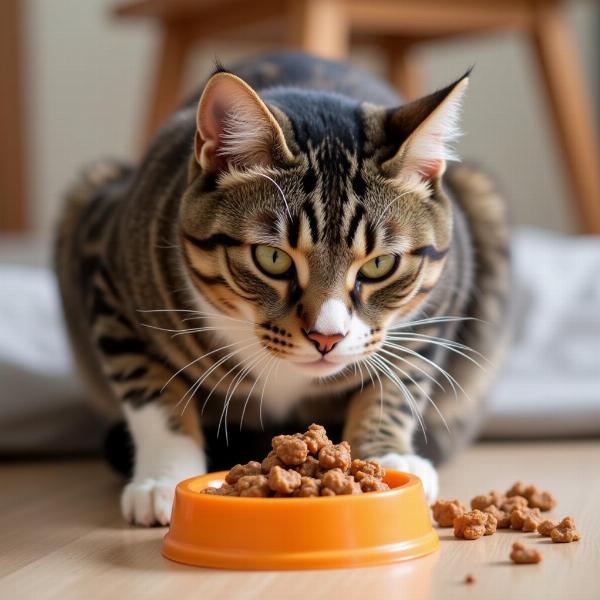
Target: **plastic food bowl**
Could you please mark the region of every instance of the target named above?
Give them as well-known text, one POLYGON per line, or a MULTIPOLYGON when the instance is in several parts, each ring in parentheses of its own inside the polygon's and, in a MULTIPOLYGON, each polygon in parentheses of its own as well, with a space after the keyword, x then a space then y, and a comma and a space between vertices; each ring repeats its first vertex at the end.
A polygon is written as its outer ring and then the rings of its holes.
POLYGON ((210 485, 220 485, 227 472, 219 472, 189 479, 179 483, 176 489, 170 528, 163 541, 162 553, 166 558, 182 563, 206 567, 251 570, 288 570, 363 566, 390 563, 426 555, 438 549, 439 540, 432 526, 421 480, 410 474, 389 470, 384 479, 392 489, 388 491, 368 493, 363 495, 307 498, 261 498, 233 497, 199 494, 200 490, 210 485))

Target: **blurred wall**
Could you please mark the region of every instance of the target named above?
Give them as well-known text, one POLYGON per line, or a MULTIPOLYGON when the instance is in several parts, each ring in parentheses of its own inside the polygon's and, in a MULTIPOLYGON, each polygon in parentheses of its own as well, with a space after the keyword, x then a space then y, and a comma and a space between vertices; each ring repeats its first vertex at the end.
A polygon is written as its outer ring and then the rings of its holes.
MULTIPOLYGON (((133 159, 139 155, 139 144, 159 35, 151 24, 115 21, 108 15, 112 0, 27 0, 27 79, 29 170, 34 205, 33 218, 36 229, 44 235, 49 234, 61 204, 61 192, 83 164, 102 156, 114 156, 133 159)), ((462 73, 469 65, 476 64, 464 113, 464 136, 459 145, 462 157, 485 164, 495 176, 508 199, 515 222, 566 231, 573 230, 573 215, 552 134, 548 126, 548 112, 528 46, 516 36, 499 34, 492 37, 432 45, 419 50, 418 57, 423 63, 428 88, 440 87, 462 73)), ((597 90, 599 48, 597 43, 599 5, 584 2, 571 5, 568 13, 575 28, 592 89, 597 90)), ((251 49, 212 46, 199 49, 188 73, 190 87, 210 70, 215 54, 225 62, 251 49)), ((362 65, 377 71, 383 68, 376 51, 361 49, 352 58, 362 65)))

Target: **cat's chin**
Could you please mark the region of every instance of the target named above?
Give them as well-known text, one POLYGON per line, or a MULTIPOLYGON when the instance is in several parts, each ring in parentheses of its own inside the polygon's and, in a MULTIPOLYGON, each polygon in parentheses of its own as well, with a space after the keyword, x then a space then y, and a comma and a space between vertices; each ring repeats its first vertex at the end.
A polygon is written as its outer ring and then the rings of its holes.
POLYGON ((324 377, 333 375, 343 370, 346 364, 334 363, 324 358, 318 360, 306 362, 293 362, 294 367, 306 375, 316 377, 324 377))

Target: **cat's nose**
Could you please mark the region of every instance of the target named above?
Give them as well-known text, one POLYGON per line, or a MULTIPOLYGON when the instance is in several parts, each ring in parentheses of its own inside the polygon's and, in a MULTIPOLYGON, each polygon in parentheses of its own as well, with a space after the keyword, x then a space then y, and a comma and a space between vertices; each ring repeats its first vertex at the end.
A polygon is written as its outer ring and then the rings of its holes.
POLYGON ((323 355, 333 350, 337 343, 344 339, 345 335, 340 333, 334 334, 323 334, 315 330, 306 332, 306 336, 313 342, 315 346, 323 355))

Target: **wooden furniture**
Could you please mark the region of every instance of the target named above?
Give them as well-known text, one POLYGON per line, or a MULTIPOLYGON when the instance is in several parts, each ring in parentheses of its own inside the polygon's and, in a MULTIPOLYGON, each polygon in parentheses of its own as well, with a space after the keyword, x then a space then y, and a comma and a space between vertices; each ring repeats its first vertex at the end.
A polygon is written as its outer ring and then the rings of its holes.
POLYGON ((0 5, 0 75, 1 79, 0 90, 0 231, 19 231, 26 227, 26 203, 24 169, 25 160, 24 141, 24 103, 21 34, 23 3, 18 0, 1 0, 0 5))
POLYGON ((555 544, 534 534, 505 530, 473 542, 455 540, 450 529, 440 530, 441 550, 429 557, 388 566, 355 569, 297 572, 232 572, 188 567, 168 561, 160 556, 160 544, 166 529, 127 527, 121 520, 118 504, 121 482, 101 462, 91 460, 0 463, 2 489, 0 497, 0 598, 13 599, 67 600, 119 598, 133 599, 198 598, 205 600, 237 600, 312 599, 316 600, 391 599, 429 600, 543 598, 595 598, 600 587, 600 523, 597 500, 600 495, 600 445, 593 440, 546 443, 486 443, 469 448, 452 463, 440 469, 442 498, 460 498, 464 503, 478 493, 507 488, 518 478, 552 491, 559 501, 555 516, 572 515, 584 538, 576 544, 555 544), (518 539, 542 551, 544 559, 540 565, 512 565, 508 559, 511 544, 518 539), (467 574, 474 574, 477 582, 469 586, 462 582, 467 574))
POLYGON ((418 67, 410 56, 415 45, 436 39, 486 33, 498 30, 515 30, 529 39, 540 70, 578 215, 582 233, 600 233, 600 152, 593 113, 585 87, 574 39, 563 13, 563 3, 558 0, 208 0, 140 0, 118 6, 114 12, 121 17, 150 17, 160 22, 163 38, 146 127, 148 138, 179 102, 185 65, 193 45, 200 41, 206 43, 219 39, 251 41, 294 47, 328 58, 341 59, 347 57, 350 44, 357 41, 378 44, 387 55, 389 78, 409 100, 422 92, 418 67))

